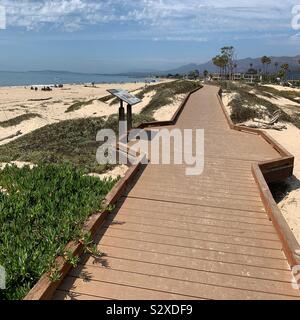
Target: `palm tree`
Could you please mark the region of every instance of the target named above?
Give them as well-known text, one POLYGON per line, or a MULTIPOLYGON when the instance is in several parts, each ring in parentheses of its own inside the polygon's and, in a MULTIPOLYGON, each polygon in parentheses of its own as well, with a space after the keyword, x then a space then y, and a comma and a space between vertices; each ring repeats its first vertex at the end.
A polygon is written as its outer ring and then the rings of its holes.
POLYGON ((264 56, 261 58, 261 61, 263 65, 264 72, 265 74, 267 73, 268 65, 270 65, 272 60, 271 59, 270 57, 264 56))
POLYGON ((263 64, 263 68, 264 72, 266 70, 265 67, 266 62, 267 64, 268 57, 267 56, 263 56, 261 59, 261 63, 263 64))
POLYGON ((283 75, 285 77, 287 72, 289 69, 289 64, 286 63, 282 65, 281 68, 281 72, 282 70, 281 75, 283 75))
POLYGON ((268 68, 272 61, 273 60, 269 57, 268 56, 266 63, 266 72, 268 75, 268 68))
POLYGON ((204 70, 203 74, 205 79, 206 79, 208 75, 208 71, 206 70, 204 70))
MULTIPOLYGON (((276 74, 278 72, 278 68, 279 64, 280 63, 276 62, 275 62, 274 66, 275 64, 275 68, 276 74)), ((300 60, 299 59, 299 61, 300 61, 300 60)))

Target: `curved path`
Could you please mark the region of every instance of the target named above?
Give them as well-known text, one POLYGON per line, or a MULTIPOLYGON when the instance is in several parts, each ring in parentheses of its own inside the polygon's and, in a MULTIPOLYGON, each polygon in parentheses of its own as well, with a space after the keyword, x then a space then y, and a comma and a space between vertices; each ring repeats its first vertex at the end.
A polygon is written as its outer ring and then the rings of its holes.
POLYGON ((116 208, 97 235, 100 249, 104 255, 96 260, 90 256, 82 257, 80 265, 69 273, 55 294, 54 299, 229 299, 294 299, 300 297, 299 291, 292 289, 290 268, 282 251, 282 244, 274 228, 267 215, 251 171, 251 163, 278 158, 278 153, 267 142, 257 135, 230 130, 218 100, 216 87, 205 86, 204 88, 192 94, 174 127, 181 128, 205 128, 205 168, 202 176, 185 176, 185 166, 167 165, 147 165, 137 178, 135 182, 119 201, 116 208))

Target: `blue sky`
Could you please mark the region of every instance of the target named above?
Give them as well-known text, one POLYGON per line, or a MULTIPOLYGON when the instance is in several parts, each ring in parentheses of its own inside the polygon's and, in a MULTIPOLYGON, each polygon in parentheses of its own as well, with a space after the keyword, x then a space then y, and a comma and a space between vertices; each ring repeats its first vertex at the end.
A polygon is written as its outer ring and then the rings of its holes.
MULTIPOLYGON (((74 0, 0 0, 0 4, 6 9, 6 29, 0 29, 0 70, 22 71, 51 69, 84 72, 120 72, 132 70, 168 69, 192 62, 199 63, 209 61, 223 45, 235 45, 239 58, 267 55, 300 55, 300 30, 292 29, 292 10, 300 1, 285 0, 280 2, 273 0, 219 0, 74 0)), ((295 7, 294 16, 300 8, 295 7)))

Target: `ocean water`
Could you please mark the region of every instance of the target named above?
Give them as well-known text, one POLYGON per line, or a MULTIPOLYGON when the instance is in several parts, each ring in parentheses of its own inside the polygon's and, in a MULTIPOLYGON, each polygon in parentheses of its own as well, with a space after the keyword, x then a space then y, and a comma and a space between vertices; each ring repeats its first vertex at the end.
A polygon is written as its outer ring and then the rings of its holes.
POLYGON ((138 78, 126 76, 110 75, 90 74, 86 74, 66 72, 55 72, 51 71, 33 72, 12 72, 0 71, 0 86, 18 86, 41 85, 68 84, 72 84, 89 83, 93 82, 98 83, 111 83, 134 82, 144 82, 146 78, 138 78))

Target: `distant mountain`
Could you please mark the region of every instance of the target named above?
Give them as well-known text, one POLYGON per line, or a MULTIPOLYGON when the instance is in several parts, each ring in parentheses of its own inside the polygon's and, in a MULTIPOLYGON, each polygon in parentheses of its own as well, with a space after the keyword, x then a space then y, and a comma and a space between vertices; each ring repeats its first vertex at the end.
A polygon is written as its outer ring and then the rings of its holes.
MULTIPOLYGON (((163 71, 156 72, 152 73, 137 73, 139 72, 125 74, 127 75, 136 76, 148 76, 152 74, 158 75, 177 74, 186 74, 191 71, 198 70, 202 74, 206 70, 213 73, 219 71, 217 67, 210 61, 202 64, 191 63, 174 69, 163 71)), ((271 65, 269 65, 268 70, 270 72, 275 72, 276 68, 275 63, 278 62, 278 70, 283 63, 288 63, 292 72, 300 71, 300 66, 298 62, 300 59, 300 55, 293 57, 282 56, 284 57, 271 57, 272 61, 271 65)), ((253 63, 253 68, 258 70, 264 68, 261 62, 261 58, 252 58, 248 58, 242 59, 236 61, 237 67, 236 72, 246 72, 250 68, 250 64, 253 63)))
MULTIPOLYGON (((201 75, 205 70, 212 73, 219 71, 217 67, 210 61, 208 62, 201 64, 192 63, 181 66, 180 67, 168 70, 160 71, 144 68, 137 70, 139 71, 133 70, 130 72, 125 72, 116 74, 108 73, 93 73, 75 72, 69 71, 49 70, 17 72, 5 71, 0 71, 1 72, 19 73, 42 74, 54 74, 52 75, 59 74, 69 75, 92 76, 124 76, 138 78, 142 78, 156 75, 161 76, 171 74, 175 75, 176 74, 185 74, 198 69, 201 75)), ((288 63, 292 72, 300 73, 300 64, 299 66, 300 55, 293 57, 284 56, 280 57, 271 56, 272 62, 270 66, 269 64, 268 71, 271 72, 276 72, 275 62, 278 62, 278 70, 283 63, 288 63)), ((246 72, 250 68, 250 64, 253 64, 252 68, 259 70, 264 68, 261 62, 261 57, 257 58, 248 58, 240 59, 236 61, 237 66, 236 71, 239 72, 246 72)))

